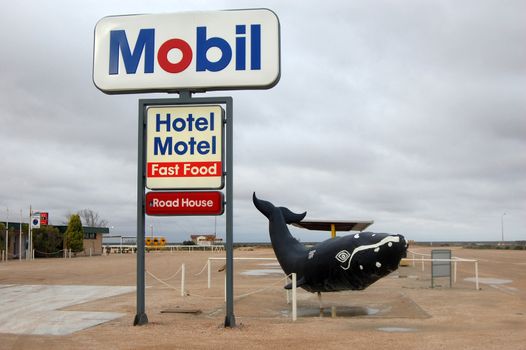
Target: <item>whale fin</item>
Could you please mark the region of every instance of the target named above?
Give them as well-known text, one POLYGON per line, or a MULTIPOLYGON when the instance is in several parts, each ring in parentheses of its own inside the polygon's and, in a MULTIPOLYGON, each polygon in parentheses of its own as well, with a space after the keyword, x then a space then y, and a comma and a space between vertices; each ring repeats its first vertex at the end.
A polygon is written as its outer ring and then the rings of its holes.
MULTIPOLYGON (((257 209, 264 215, 269 219, 272 212, 276 207, 270 202, 263 200, 257 198, 255 192, 253 194, 253 202, 257 209)), ((297 214, 284 207, 277 208, 281 211, 286 223, 288 224, 300 222, 306 216, 306 212, 299 214, 297 214)))
POLYGON ((297 214, 293 212, 287 208, 283 207, 278 208, 280 209, 287 224, 297 223, 303 220, 308 212, 304 212, 300 214, 297 214))
POLYGON ((273 204, 267 201, 258 199, 256 196, 255 191, 253 194, 253 202, 257 209, 264 215, 268 218, 270 219, 270 214, 271 216, 272 211, 275 207, 273 204))
MULTIPOLYGON (((302 285, 306 284, 306 281, 304 277, 303 277, 299 279, 296 284, 297 284, 297 287, 301 287, 302 285)), ((290 282, 283 288, 288 290, 292 289, 292 282, 290 282)))

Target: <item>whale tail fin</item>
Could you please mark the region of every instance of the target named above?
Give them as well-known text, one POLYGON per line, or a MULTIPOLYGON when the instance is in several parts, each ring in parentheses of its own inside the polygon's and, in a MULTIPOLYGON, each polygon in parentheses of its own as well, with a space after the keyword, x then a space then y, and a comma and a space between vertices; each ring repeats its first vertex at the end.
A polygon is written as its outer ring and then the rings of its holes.
POLYGON ((284 207, 280 207, 279 209, 280 209, 284 217, 286 223, 288 224, 297 223, 303 220, 305 217, 307 213, 305 212, 298 214, 295 213, 284 207))
MULTIPOLYGON (((255 192, 253 194, 253 202, 257 209, 270 220, 271 212, 276 209, 276 207, 270 202, 263 200, 257 198, 255 192)), ((299 214, 297 214, 284 207, 279 207, 278 209, 280 210, 287 224, 296 223, 302 221, 306 215, 306 212, 299 214)))
POLYGON ((255 191, 253 194, 253 202, 256 208, 265 216, 269 219, 272 212, 275 208, 275 206, 271 203, 267 201, 258 199, 256 196, 255 191))

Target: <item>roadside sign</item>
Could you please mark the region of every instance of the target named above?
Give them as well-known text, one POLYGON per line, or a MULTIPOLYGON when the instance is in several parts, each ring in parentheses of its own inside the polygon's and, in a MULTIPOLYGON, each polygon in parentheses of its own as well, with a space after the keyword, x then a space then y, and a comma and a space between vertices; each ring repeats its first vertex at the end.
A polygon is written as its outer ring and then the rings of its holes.
POLYGON ((158 216, 200 215, 222 215, 224 211, 224 197, 222 192, 216 191, 210 192, 147 192, 146 197, 145 209, 147 215, 158 216))
POLYGON ((167 14, 112 16, 102 18, 95 26, 93 80, 99 90, 109 94, 164 91, 169 92, 185 90, 200 91, 234 89, 267 89, 273 87, 280 79, 280 29, 278 17, 270 9, 252 9, 244 10, 187 12, 167 14))
POLYGON ((223 156, 223 133, 224 109, 219 105, 180 105, 178 106, 151 106, 147 108, 146 173, 146 187, 150 189, 218 189, 224 186, 223 156))

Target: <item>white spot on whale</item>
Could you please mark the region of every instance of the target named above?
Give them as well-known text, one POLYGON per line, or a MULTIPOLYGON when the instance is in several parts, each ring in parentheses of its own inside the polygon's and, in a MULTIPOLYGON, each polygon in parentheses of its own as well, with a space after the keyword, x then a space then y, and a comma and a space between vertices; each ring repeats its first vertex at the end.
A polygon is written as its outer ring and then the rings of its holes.
POLYGON ((391 247, 392 246, 392 242, 388 242, 388 246, 391 247))
POLYGON ((378 247, 374 249, 374 252, 377 252, 375 253, 379 252, 380 248, 378 247))
POLYGON ((376 234, 374 233, 370 236, 374 237, 376 234))
POLYGON ((376 262, 376 267, 380 268, 382 266, 380 262, 376 262))
POLYGON ((363 266, 361 265, 359 265, 360 270, 363 270, 363 266))
POLYGON ((359 234, 355 234, 354 237, 354 238, 358 239, 360 237, 359 234))

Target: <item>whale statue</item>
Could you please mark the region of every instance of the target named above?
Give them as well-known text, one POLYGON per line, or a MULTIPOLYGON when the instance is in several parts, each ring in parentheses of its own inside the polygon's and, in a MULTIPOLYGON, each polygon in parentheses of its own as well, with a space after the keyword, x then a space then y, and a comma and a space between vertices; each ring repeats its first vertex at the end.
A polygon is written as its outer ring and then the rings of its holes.
MULTIPOLYGON (((257 209, 269 219, 269 232, 273 249, 280 265, 286 274, 297 273, 297 286, 311 292, 334 292, 346 290, 362 290, 378 280, 394 271, 398 268, 401 259, 406 256, 408 244, 402 235, 381 233, 363 232, 325 240, 312 247, 307 248, 292 236, 287 225, 300 222, 305 217, 306 213, 297 214, 284 207, 276 207, 270 202, 258 199, 254 192, 253 202, 257 209)), ((291 289, 290 282, 285 288, 291 289)))

